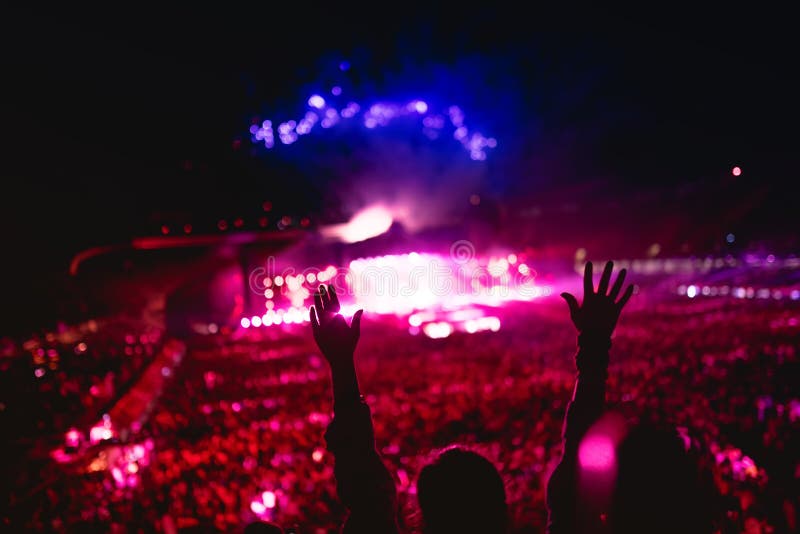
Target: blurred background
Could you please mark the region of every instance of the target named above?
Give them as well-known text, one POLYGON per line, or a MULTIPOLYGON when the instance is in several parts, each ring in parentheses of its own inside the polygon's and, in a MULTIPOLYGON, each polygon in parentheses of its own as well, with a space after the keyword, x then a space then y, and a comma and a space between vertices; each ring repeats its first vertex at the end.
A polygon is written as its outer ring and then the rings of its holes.
POLYGON ((2 415, 7 447, 5 524, 68 532, 78 524, 128 525, 168 532, 198 522, 231 531, 258 517, 298 523, 308 532, 323 532, 340 520, 321 434, 329 405, 324 365, 306 336, 308 295, 321 281, 341 290, 346 314, 365 307, 366 343, 375 353, 363 362, 379 432, 409 436, 402 442, 381 443, 396 467, 401 495, 413 506, 413 478, 424 451, 459 440, 485 447, 512 480, 515 509, 520 531, 540 531, 544 520, 542 480, 559 452, 558 428, 572 378, 568 358, 574 339, 557 294, 578 289, 585 262, 612 260, 629 270, 639 298, 620 334, 621 365, 651 347, 659 356, 650 371, 623 364, 617 400, 634 405, 663 371, 678 399, 715 395, 702 417, 666 403, 661 408, 697 431, 726 495, 730 532, 750 528, 796 529, 796 480, 797 384, 788 371, 796 366, 800 266, 795 185, 799 78, 791 16, 771 10, 665 8, 653 13, 599 7, 569 10, 441 3, 370 7, 350 5, 79 8, 14 7, 4 17, 0 226, 3 230, 2 415), (423 402, 430 428, 417 435, 408 409, 388 403, 394 391, 423 402), (528 383, 507 383, 513 371, 531 377, 545 368, 556 374, 528 383), (489 403, 512 412, 502 426, 481 411, 489 403), (680 373, 696 367, 701 380, 679 386, 680 373), (485 349, 471 351, 471 336, 482 337, 485 349), (535 428, 525 427, 526 413, 539 414, 535 428), (246 442, 272 444, 248 452, 246 442), (458 408, 446 413, 444 396, 458 408), (97 499, 110 504, 90 512, 97 499))

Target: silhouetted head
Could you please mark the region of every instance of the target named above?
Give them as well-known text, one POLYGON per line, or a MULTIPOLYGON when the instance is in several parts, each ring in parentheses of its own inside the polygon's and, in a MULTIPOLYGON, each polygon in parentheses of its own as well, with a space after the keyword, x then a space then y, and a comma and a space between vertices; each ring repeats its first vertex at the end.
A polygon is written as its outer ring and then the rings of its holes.
POLYGON ((440 453, 433 462, 423 468, 417 480, 417 495, 424 525, 423 530, 425 534, 435 534, 457 532, 467 534, 474 533, 489 534, 507 532, 508 516, 504 483, 497 470, 491 462, 477 453, 456 446, 440 453))
POLYGON ((283 534, 283 529, 279 526, 273 523, 264 521, 257 521, 248 524, 244 530, 244 534, 283 534))
POLYGON ((618 448, 618 468, 617 483, 609 516, 612 531, 616 533, 667 532, 706 533, 712 531, 713 507, 711 485, 700 469, 696 458, 688 449, 688 444, 674 427, 641 423, 631 429, 618 448))

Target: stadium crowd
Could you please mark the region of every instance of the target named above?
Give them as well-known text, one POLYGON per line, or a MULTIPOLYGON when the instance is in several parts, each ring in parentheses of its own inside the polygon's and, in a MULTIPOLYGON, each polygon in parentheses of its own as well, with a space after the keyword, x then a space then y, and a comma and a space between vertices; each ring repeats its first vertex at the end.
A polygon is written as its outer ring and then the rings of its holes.
MULTIPOLYGON (((110 531, 175 532, 189 527, 234 531, 263 518, 308 533, 334 532, 346 513, 336 497, 332 459, 322 437, 332 409, 327 367, 304 327, 295 326, 279 334, 275 329, 232 332, 192 339, 188 356, 136 441, 147 445, 148 455, 126 464, 132 476, 119 480, 103 469, 62 477, 44 491, 24 521, 26 528, 64 532, 97 527, 110 531)), ((786 300, 635 298, 614 335, 609 374, 609 406, 629 418, 645 412, 686 429, 686 436, 699 448, 720 493, 720 532, 780 532, 797 530, 800 406, 797 390, 800 307, 786 300)), ((565 317, 564 303, 550 298, 533 304, 510 305, 504 309, 501 332, 456 333, 443 340, 414 336, 384 318, 365 319, 357 357, 361 386, 372 411, 378 448, 395 477, 402 507, 401 528, 413 532, 419 525, 414 483, 421 467, 440 448, 453 443, 465 444, 494 461, 505 481, 514 532, 543 532, 546 523, 545 486, 560 457, 562 420, 574 381, 575 334, 565 317)))

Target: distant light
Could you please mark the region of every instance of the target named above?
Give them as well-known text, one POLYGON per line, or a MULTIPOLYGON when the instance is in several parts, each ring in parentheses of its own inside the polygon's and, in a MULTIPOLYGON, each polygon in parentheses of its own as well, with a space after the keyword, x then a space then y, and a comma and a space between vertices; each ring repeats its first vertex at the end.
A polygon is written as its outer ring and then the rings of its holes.
POLYGON ((216 334, 218 331, 218 325, 214 323, 210 323, 208 326, 208 329, 209 333, 214 334, 216 334))
POLYGON ((264 504, 266 508, 271 509, 276 506, 276 496, 274 492, 270 491, 264 491, 262 494, 262 499, 264 504))
POLYGON ((251 325, 254 327, 260 327, 262 323, 261 317, 259 316, 253 316, 250 320, 251 325))
POLYGON ((68 430, 65 436, 65 442, 66 446, 71 447, 78 447, 80 443, 81 435, 77 429, 73 428, 68 430))
POLYGON ((737 177, 741 175, 742 173, 742 169, 738 166, 734 166, 731 171, 733 176, 737 177))
POLYGON ((507 258, 508 263, 513 265, 514 263, 515 265, 518 260, 518 259, 517 255, 512 253, 513 254, 509 254, 507 258))
POLYGON ((306 275, 306 279, 308 283, 314 283, 316 280, 316 276, 314 273, 310 273, 306 275))
POLYGON ((325 102, 324 98, 319 95, 315 94, 308 99, 308 104, 309 106, 317 109, 321 109, 325 106, 325 102))
POLYGON ((283 277, 281 275, 277 275, 274 279, 274 284, 279 287, 283 285, 284 281, 283 277))
POLYGON ((219 230, 224 231, 228 228, 228 222, 223 219, 218 221, 217 226, 219 230))
POLYGON ((734 243, 735 239, 735 235, 731 233, 728 233, 726 236, 726 242, 730 244, 734 243))
POLYGON ((431 322, 433 323, 428 323, 423 326, 423 332, 430 338, 435 339, 439 339, 448 337, 453 331, 453 327, 449 323, 445 322, 431 322))
POLYGON ((419 100, 418 100, 413 103, 415 111, 420 114, 423 114, 427 112, 428 108, 428 106, 426 102, 419 100))
POLYGON ((161 233, 164 235, 168 235, 170 231, 169 227, 166 225, 162 225, 161 229, 161 233))
POLYGON ((34 372, 34 373, 37 378, 41 378, 45 374, 45 370, 42 368, 37 368, 34 372))
POLYGON ((776 257, 772 254, 770 254, 766 257, 766 261, 769 263, 774 263, 776 259, 776 257))
POLYGON ((346 71, 350 69, 350 65, 349 62, 345 61, 342 61, 339 65, 340 72, 341 71, 346 71))
POLYGON ((192 225, 187 223, 188 224, 185 224, 183 228, 185 233, 189 235, 192 231, 192 225))
POLYGON ((382 234, 386 232, 390 229, 393 222, 393 217, 391 212, 385 207, 378 205, 374 205, 361 210, 354 215, 348 223, 331 226, 322 230, 323 234, 329 237, 337 237, 342 241, 348 243, 353 243, 365 240, 382 234))
POLYGON ((324 452, 320 449, 315 449, 312 454, 312 460, 317 463, 321 462, 323 460, 324 456, 324 452))
POLYGON ((249 319, 245 317, 243 317, 240 322, 241 326, 244 328, 249 328, 251 323, 249 319))
POLYGON ((480 204, 481 200, 480 196, 476 194, 472 194, 469 198, 470 205, 477 206, 480 204))
POLYGON ((250 505, 251 511, 255 514, 259 516, 264 515, 266 511, 266 508, 262 502, 258 500, 253 500, 250 505))
POLYGON ((331 89, 331 93, 335 96, 337 96, 341 95, 342 91, 341 87, 337 86, 335 86, 331 89))
POLYGON ((693 298, 697 295, 698 291, 698 290, 697 286, 693 285, 691 285, 687 287, 686 292, 687 297, 692 298, 693 298))

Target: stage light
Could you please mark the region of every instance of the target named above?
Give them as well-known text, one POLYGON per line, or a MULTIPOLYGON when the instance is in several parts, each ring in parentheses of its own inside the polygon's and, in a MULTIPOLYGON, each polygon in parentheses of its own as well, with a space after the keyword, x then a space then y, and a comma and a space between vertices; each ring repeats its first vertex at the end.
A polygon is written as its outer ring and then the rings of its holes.
POLYGON ((253 316, 250 320, 251 325, 254 327, 260 327, 262 323, 261 318, 260 316, 253 316))
POLYGON ((686 290, 686 294, 688 298, 693 298, 697 295, 698 291, 698 290, 697 286, 693 285, 689 285, 686 290))
POLYGON ((341 95, 342 91, 341 87, 337 86, 335 86, 331 89, 331 93, 335 96, 337 96, 341 95))
POLYGON ((742 173, 742 169, 738 166, 734 166, 731 171, 733 176, 737 177, 741 175, 742 173))
POLYGON ((315 94, 308 99, 308 104, 309 106, 317 109, 321 109, 325 106, 325 102, 324 98, 319 95, 315 94))
POLYGON ((728 233, 726 236, 726 242, 730 244, 734 243, 735 241, 735 235, 731 233, 728 233))
POLYGON ((245 317, 244 317, 240 320, 240 324, 242 328, 249 328, 251 323, 249 319, 245 317))
POLYGON ((276 494, 271 491, 264 491, 262 494, 262 500, 264 504, 267 509, 273 509, 276 505, 276 494))

